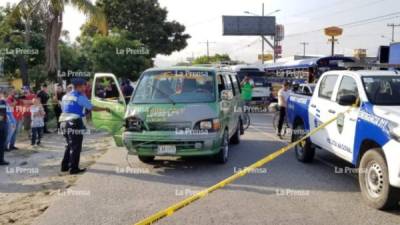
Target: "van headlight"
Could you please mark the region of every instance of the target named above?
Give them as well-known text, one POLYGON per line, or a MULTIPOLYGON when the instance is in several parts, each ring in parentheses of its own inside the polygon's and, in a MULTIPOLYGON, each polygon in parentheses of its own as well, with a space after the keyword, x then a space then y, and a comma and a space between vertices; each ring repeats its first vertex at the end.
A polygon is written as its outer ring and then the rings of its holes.
POLYGON ((208 130, 212 129, 212 121, 201 121, 200 124, 200 129, 203 130, 208 130))
POLYGON ((212 132, 218 131, 221 127, 220 120, 218 119, 209 119, 207 120, 203 120, 198 122, 195 127, 196 129, 205 130, 212 132))
POLYGON ((125 121, 125 127, 127 131, 140 132, 144 129, 144 125, 142 120, 138 118, 134 117, 127 117, 125 121))

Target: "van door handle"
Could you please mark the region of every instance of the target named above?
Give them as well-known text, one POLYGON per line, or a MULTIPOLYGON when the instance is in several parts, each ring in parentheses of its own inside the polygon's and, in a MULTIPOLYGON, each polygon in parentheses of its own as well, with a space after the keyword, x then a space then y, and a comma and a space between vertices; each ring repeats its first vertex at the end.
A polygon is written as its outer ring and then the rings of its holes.
POLYGON ((349 118, 350 121, 355 122, 357 120, 354 118, 349 118))
POLYGON ((316 105, 314 104, 309 105, 313 108, 316 108, 316 105))
POLYGON ((337 113, 336 112, 336 111, 331 109, 327 111, 330 113, 333 114, 337 113))

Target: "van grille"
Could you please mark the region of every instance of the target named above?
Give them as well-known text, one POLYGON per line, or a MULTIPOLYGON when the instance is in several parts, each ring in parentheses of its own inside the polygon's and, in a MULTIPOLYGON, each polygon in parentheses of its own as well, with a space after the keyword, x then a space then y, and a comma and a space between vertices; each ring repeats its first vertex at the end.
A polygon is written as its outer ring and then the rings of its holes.
POLYGON ((191 122, 152 122, 147 124, 149 129, 149 131, 175 131, 176 129, 183 130, 187 129, 191 129, 191 122))

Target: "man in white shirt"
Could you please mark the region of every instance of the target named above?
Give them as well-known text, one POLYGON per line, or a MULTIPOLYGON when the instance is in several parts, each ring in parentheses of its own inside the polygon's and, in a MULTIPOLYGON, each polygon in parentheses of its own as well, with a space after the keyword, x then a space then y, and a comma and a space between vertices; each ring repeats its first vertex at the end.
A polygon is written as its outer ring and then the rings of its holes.
POLYGON ((278 92, 278 103, 280 112, 279 119, 277 134, 279 138, 280 137, 281 139, 281 132, 283 124, 285 119, 287 106, 287 102, 290 94, 289 87, 289 83, 286 81, 285 81, 282 86, 282 87, 278 92))

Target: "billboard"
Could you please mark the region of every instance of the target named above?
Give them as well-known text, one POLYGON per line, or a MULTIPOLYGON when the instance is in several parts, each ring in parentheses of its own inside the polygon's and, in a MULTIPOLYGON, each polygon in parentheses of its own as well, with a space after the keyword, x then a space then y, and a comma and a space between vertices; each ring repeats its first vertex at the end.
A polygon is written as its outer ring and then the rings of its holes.
POLYGON ((390 50, 389 46, 380 46, 378 52, 378 59, 379 63, 388 63, 389 61, 389 48, 390 50))
POLYGON ((400 64, 400 42, 396 43, 392 43, 390 46, 389 59, 389 64, 400 64))
POLYGON ((275 36, 276 28, 276 18, 272 16, 223 16, 223 35, 228 35, 251 36, 275 36))

